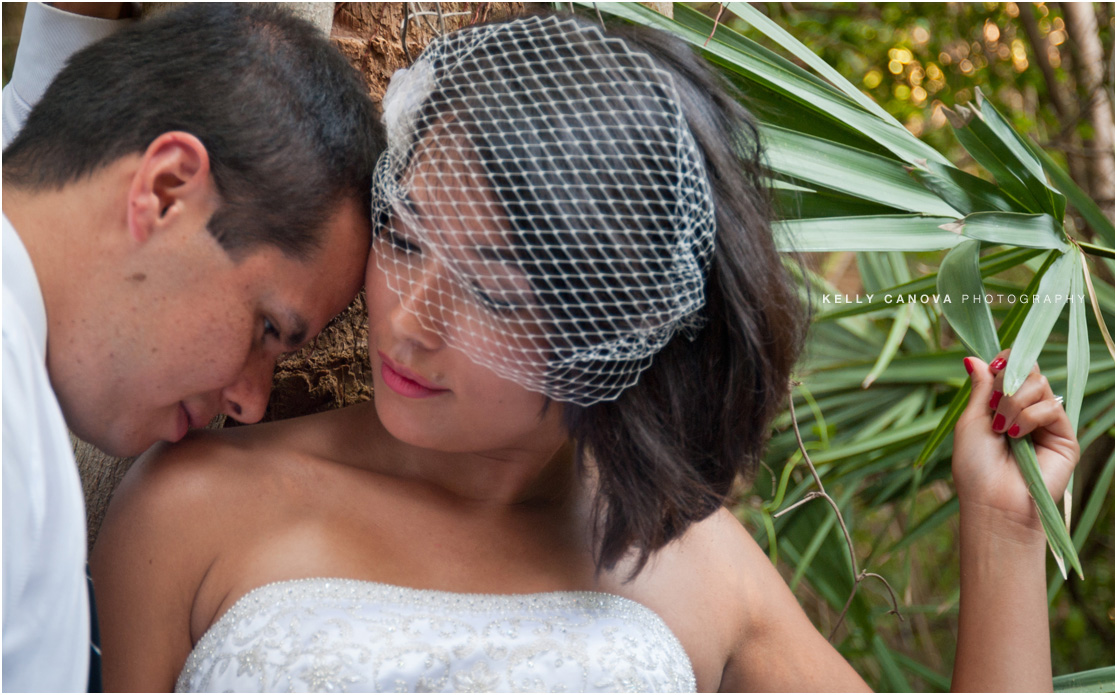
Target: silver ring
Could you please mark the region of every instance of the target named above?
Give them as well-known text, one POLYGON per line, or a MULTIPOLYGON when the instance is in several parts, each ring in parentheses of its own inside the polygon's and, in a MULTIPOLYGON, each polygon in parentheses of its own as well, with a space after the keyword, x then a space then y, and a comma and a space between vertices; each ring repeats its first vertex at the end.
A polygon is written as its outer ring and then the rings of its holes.
POLYGON ((1062 404, 1064 400, 1062 396, 1055 396, 1054 399, 1057 403, 1061 405, 1062 404))

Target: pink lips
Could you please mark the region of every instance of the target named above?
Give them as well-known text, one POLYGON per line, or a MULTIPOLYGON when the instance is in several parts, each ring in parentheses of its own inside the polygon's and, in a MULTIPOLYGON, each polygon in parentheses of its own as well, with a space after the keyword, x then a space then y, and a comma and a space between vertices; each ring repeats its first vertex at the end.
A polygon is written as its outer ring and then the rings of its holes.
POLYGON ((202 421, 187 407, 184 401, 180 401, 175 437, 170 441, 175 442, 179 441, 187 434, 189 430, 204 427, 208 421, 202 421))
POLYGON ((382 360, 381 374, 386 386, 400 395, 411 398, 425 398, 435 396, 448 391, 422 378, 388 359, 382 352, 377 352, 382 360))
POLYGON ((191 425, 190 415, 184 403, 179 402, 179 416, 177 420, 176 436, 170 441, 175 442, 180 441, 187 433, 191 425))

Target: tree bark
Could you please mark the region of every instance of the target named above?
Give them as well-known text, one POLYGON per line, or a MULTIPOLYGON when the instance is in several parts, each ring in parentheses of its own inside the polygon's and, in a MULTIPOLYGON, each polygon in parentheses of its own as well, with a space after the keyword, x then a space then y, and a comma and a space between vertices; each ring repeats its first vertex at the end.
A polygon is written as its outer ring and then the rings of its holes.
POLYGON ((673 10, 674 2, 641 2, 640 4, 644 5, 669 18, 673 18, 673 10))
MULTIPOLYGON (((274 3, 258 3, 277 5, 310 22, 320 29, 324 33, 328 34, 332 25, 333 17, 333 3, 315 2, 294 2, 286 3, 276 2, 274 3)), ((142 17, 155 16, 175 7, 187 3, 181 2, 148 2, 143 4, 142 17)))
POLYGON ((1057 114, 1060 131, 1054 138, 1066 154, 1067 167, 1072 179, 1084 189, 1088 191, 1088 176, 1085 161, 1079 153, 1081 149, 1081 142, 1074 127, 1079 117, 1077 106, 1067 87, 1059 83, 1048 55, 1049 42, 1041 35, 1035 15, 1036 8, 1023 3, 1020 7, 1019 18, 1032 48, 1033 60, 1043 75, 1048 97, 1057 114))
POLYGON ((1077 59, 1074 64, 1076 80, 1081 94, 1086 98, 1084 113, 1093 130, 1092 138, 1083 141, 1088 172, 1088 191, 1110 220, 1114 220, 1114 111, 1108 92, 1104 87, 1104 53, 1099 36, 1098 27, 1093 2, 1083 3, 1062 3, 1061 8, 1070 39, 1077 47, 1077 59))

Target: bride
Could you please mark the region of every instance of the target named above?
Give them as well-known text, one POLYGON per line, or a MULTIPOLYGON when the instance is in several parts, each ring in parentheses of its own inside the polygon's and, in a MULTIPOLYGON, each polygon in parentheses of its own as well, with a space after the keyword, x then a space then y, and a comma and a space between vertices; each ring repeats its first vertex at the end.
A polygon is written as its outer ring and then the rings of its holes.
MULTIPOLYGON (((722 505, 736 480, 755 471, 772 416, 781 408, 802 337, 802 315, 771 238, 756 135, 745 114, 694 54, 666 37, 632 30, 617 36, 571 18, 532 18, 465 29, 438 41, 392 83, 383 108, 390 144, 375 173, 372 252, 366 276, 375 401, 289 421, 192 435, 180 445, 157 448, 133 467, 112 502, 91 561, 101 615, 105 685, 112 690, 495 690, 499 691, 864 690, 866 684, 816 630, 751 536, 722 505)), ((1002 433, 1032 434, 1051 492, 1060 496, 1079 454, 1069 422, 1037 370, 1016 394, 988 407, 1003 365, 967 358, 974 395, 956 431, 953 470, 961 505, 962 602, 954 686, 964 690, 1043 690, 1051 687, 1044 577, 1045 536, 1002 433)))

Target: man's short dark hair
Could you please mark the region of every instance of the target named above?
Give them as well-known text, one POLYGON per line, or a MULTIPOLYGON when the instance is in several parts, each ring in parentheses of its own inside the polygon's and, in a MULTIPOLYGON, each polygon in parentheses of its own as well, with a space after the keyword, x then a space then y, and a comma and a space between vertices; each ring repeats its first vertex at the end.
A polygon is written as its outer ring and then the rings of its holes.
POLYGON ((360 75, 315 27, 281 9, 258 5, 200 4, 185 6, 138 23, 74 55, 32 111, 25 126, 4 153, 3 182, 34 190, 62 188, 127 155, 143 152, 161 133, 178 130, 194 134, 208 149, 211 170, 222 203, 209 222, 209 230, 229 253, 267 242, 295 258, 306 258, 318 244, 321 228, 340 201, 352 198, 368 206, 372 170, 384 142, 383 131, 360 75))

